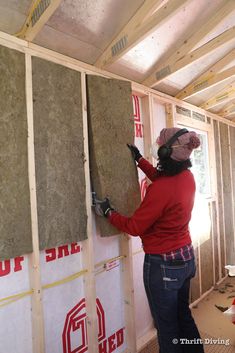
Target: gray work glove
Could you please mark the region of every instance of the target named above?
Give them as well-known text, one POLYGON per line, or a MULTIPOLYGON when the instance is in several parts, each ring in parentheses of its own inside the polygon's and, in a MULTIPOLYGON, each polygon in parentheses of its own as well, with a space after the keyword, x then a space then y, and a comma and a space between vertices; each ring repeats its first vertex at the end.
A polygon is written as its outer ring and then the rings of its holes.
POLYGON ((135 161, 138 163, 139 159, 143 157, 142 156, 139 150, 136 146, 131 144, 127 144, 127 146, 130 150, 135 161))
POLYGON ((109 211, 110 211, 114 210, 110 204, 110 202, 108 198, 106 198, 102 201, 97 201, 95 205, 95 211, 98 216, 101 216, 108 217, 109 211))

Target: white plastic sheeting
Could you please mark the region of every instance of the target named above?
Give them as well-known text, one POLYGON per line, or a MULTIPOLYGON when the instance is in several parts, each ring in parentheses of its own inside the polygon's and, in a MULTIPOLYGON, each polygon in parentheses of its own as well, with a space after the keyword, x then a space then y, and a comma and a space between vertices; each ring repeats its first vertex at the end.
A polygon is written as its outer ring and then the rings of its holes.
MULTIPOLYGON (((43 289, 42 297, 45 343, 45 353, 72 353, 75 349, 77 353, 83 353, 88 352, 86 326, 86 317, 84 279, 85 274, 76 278, 68 278, 84 270, 83 263, 83 256, 87 256, 82 249, 83 242, 79 242, 57 247, 40 252, 40 259, 41 281, 43 289)), ((93 231, 94 261, 96 265, 96 301, 98 324, 98 331, 99 353, 113 352, 118 353, 124 352, 127 347, 126 340, 123 283, 122 273, 123 267, 122 259, 111 260, 121 255, 120 251, 119 236, 115 236, 107 238, 101 238, 97 231, 94 216, 93 218, 93 231), (106 266, 101 263, 106 261, 106 266)), ((29 255, 0 262, 0 352, 17 353, 32 353, 32 343, 31 292, 29 277, 29 255), (13 303, 11 296, 20 293, 25 294, 22 298, 18 297, 13 303)), ((143 337, 153 326, 143 283, 143 267, 144 255, 139 237, 131 237, 133 260, 134 292, 136 327, 137 338, 143 337)), ((135 126, 135 143, 144 156, 144 131, 141 98, 134 94, 133 99, 135 126)), ((157 120, 163 121, 160 125, 164 126, 164 107, 154 103, 153 107, 156 114, 153 124, 155 133, 159 132, 155 125, 157 120)), ((143 199, 148 184, 144 173, 139 170, 139 180, 143 199)))

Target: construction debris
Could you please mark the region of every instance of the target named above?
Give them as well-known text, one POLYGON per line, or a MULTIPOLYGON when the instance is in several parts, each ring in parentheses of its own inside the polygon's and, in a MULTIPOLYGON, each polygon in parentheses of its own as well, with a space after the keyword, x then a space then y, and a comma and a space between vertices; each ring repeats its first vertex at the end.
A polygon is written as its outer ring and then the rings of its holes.
POLYGON ((219 306, 215 304, 215 307, 221 311, 222 312, 226 312, 224 311, 228 310, 228 307, 225 307, 219 306))

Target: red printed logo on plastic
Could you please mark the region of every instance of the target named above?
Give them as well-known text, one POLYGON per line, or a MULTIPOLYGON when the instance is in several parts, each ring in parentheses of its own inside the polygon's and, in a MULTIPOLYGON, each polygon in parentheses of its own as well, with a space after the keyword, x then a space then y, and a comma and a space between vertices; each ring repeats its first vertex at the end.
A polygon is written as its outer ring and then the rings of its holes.
MULTIPOLYGON (((85 299, 83 298, 73 309, 69 311, 66 317, 64 328, 62 336, 63 348, 63 353, 83 353, 88 352, 88 340, 87 336, 86 313, 85 299)), ((96 305, 98 324, 98 331, 99 353, 108 353, 113 352, 120 346, 124 343, 124 328, 119 330, 110 336, 111 337, 106 338, 105 319, 105 313, 103 308, 99 299, 97 297, 96 301, 96 305)))

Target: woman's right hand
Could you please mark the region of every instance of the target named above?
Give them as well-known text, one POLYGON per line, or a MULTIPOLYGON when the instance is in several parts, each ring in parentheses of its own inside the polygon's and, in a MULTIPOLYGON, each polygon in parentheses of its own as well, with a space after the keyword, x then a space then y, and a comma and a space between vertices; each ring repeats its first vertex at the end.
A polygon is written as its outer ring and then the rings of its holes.
POLYGON ((135 161, 138 163, 139 159, 143 157, 142 156, 139 150, 136 146, 131 144, 127 144, 127 146, 130 150, 135 161))

